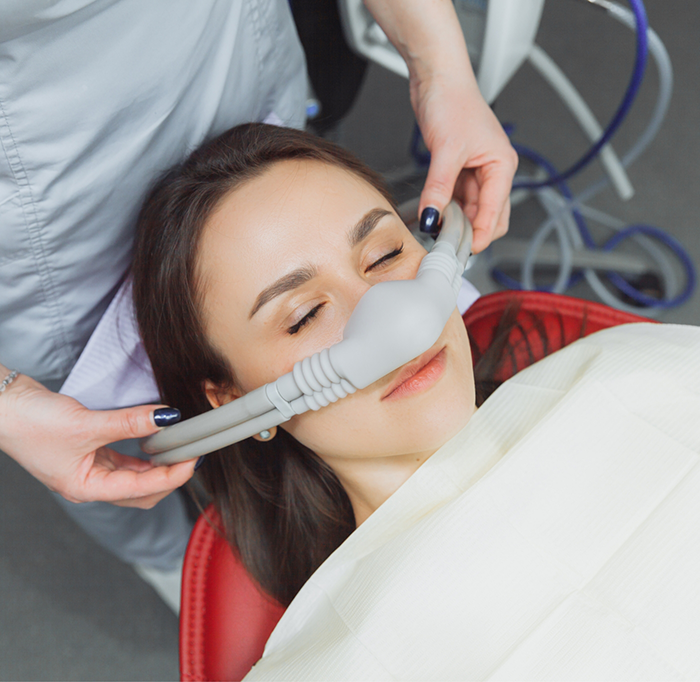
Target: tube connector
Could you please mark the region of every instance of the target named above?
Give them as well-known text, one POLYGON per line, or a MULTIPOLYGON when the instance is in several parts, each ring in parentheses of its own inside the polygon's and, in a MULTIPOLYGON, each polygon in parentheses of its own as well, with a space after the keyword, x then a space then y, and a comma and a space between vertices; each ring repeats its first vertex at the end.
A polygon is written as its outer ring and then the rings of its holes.
POLYGON ((272 404, 282 415, 286 419, 292 418, 296 413, 291 404, 281 396, 276 382, 265 384, 265 392, 268 399, 272 404))

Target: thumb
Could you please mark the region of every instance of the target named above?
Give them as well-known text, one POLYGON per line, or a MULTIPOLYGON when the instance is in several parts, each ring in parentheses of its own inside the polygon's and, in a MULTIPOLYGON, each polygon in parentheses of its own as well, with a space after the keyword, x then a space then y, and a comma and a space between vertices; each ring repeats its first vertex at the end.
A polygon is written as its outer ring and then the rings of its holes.
MULTIPOLYGON (((146 405, 114 410, 101 411, 102 423, 96 435, 100 438, 102 444, 114 442, 125 439, 145 437, 156 432, 159 428, 153 415, 167 411, 146 405)), ((166 407, 168 414, 175 416, 167 422, 171 424, 179 420, 179 411, 166 407)))
POLYGON ((457 179, 462 169, 462 164, 457 155, 444 147, 440 147, 433 152, 428 172, 423 190, 421 194, 419 206, 419 214, 422 218, 424 210, 429 207, 435 208, 441 215, 452 198, 457 179))

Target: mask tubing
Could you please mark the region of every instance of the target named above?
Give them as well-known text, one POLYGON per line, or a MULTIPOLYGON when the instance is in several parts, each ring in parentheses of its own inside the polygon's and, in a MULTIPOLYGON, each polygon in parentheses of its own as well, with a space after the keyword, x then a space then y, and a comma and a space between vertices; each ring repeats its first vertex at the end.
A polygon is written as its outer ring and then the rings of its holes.
POLYGON ((172 464, 192 459, 215 451, 250 437, 266 429, 270 429, 283 423, 288 420, 277 410, 276 409, 237 425, 196 441, 174 448, 151 457, 151 462, 156 465, 172 464))
POLYGON ((150 455, 179 447, 242 423, 254 417, 268 412, 275 407, 270 401, 265 392, 265 387, 260 387, 241 397, 220 407, 167 428, 142 440, 140 445, 142 450, 150 455))
MULTIPOLYGON (((462 272, 466 269, 466 265, 471 253, 473 238, 473 229, 471 223, 465 218, 464 222, 465 224, 464 234, 458 249, 457 250, 457 258, 462 266, 462 272)), ((461 278, 462 273, 459 273, 461 278)))
POLYGON ((450 244, 456 254, 458 250, 464 234, 464 226, 465 220, 464 215, 459 206, 453 201, 448 204, 443 213, 442 227, 436 241, 436 245, 444 243, 450 244))

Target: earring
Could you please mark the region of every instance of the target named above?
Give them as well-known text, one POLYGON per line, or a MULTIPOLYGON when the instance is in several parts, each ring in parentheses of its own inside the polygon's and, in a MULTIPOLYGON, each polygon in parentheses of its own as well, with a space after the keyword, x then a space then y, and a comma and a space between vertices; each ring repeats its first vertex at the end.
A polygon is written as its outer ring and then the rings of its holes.
POLYGON ((256 440, 260 441, 265 442, 272 440, 276 435, 277 431, 277 427, 273 427, 270 429, 265 429, 258 433, 253 436, 256 440))

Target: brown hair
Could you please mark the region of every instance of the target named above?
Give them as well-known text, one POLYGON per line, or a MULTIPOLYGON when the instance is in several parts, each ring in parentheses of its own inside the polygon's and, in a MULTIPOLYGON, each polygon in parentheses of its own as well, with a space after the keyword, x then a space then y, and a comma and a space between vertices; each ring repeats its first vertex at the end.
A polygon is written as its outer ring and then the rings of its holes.
MULTIPOLYGON (((188 159, 165 174, 151 190, 139 215, 133 268, 134 300, 139 329, 164 403, 177 406, 185 419, 212 409, 203 390, 207 379, 223 389, 235 387, 235 375, 229 363, 214 349, 205 335, 201 315, 201 293, 196 275, 197 247, 205 224, 222 199, 244 181, 259 176, 273 163, 289 159, 314 160, 340 167, 367 181, 395 205, 381 178, 340 147, 301 131, 262 124, 248 124, 235 127, 195 151, 188 159)), ((313 453, 281 429, 273 441, 264 443, 249 439, 208 455, 199 473, 222 518, 227 538, 256 582, 283 604, 288 604, 310 575, 355 528, 353 512, 348 497, 332 470, 313 453)))

